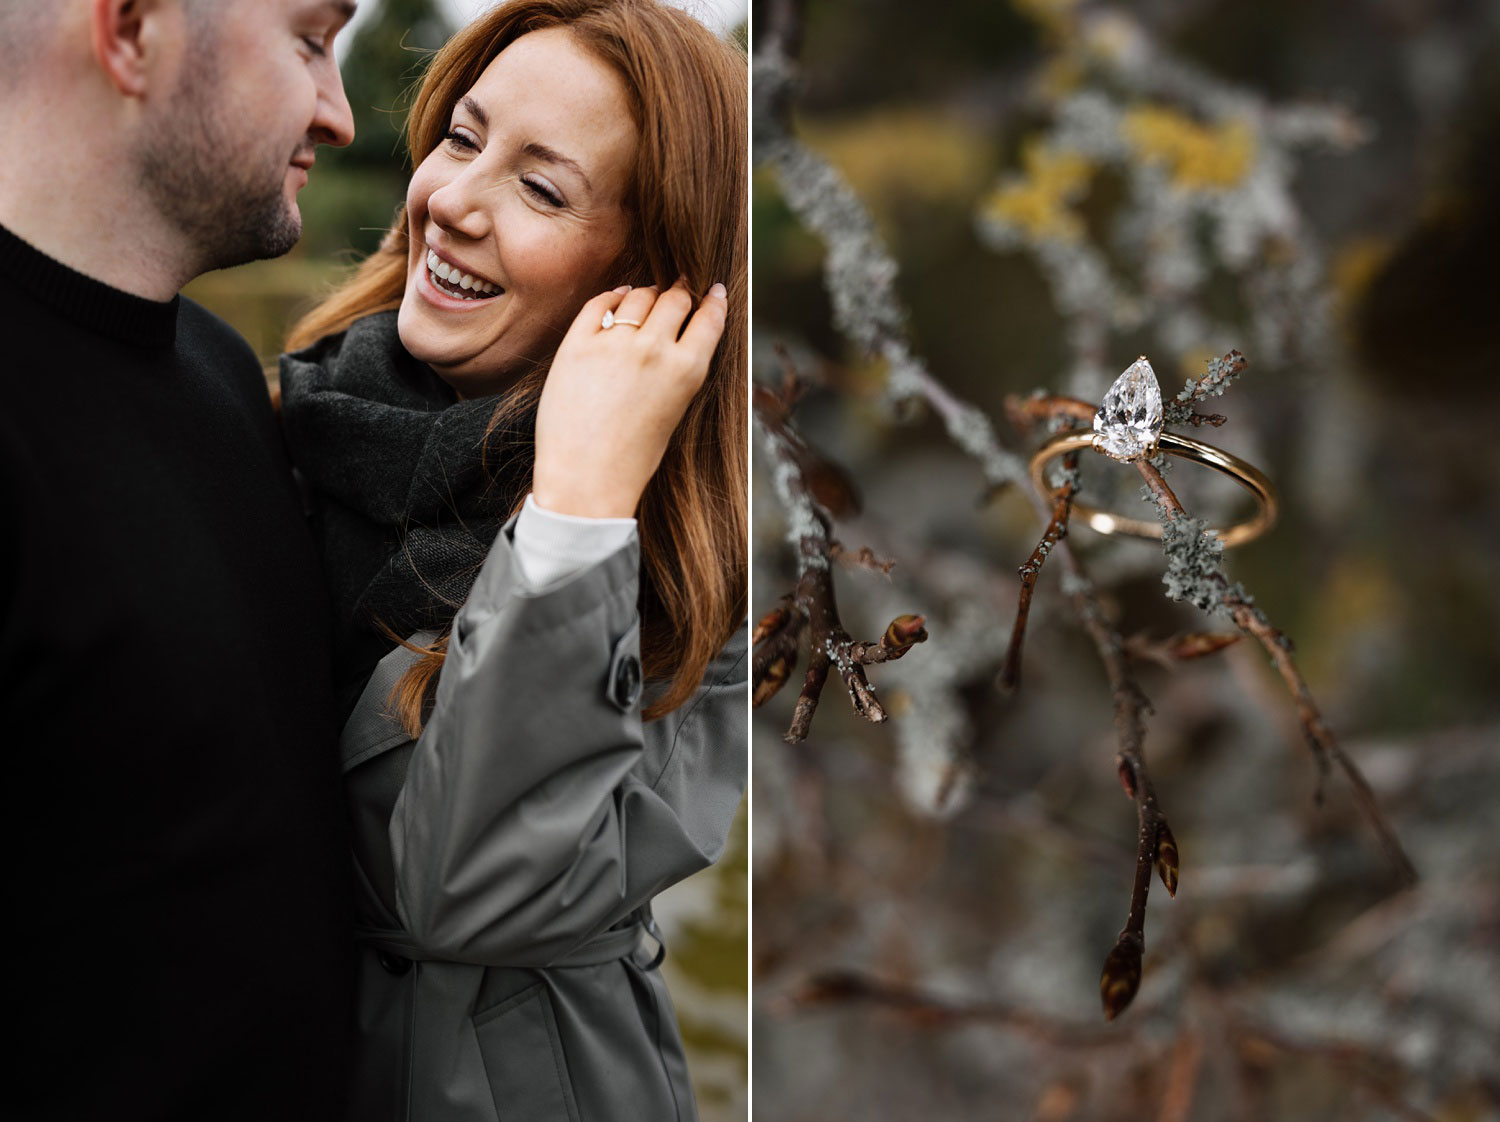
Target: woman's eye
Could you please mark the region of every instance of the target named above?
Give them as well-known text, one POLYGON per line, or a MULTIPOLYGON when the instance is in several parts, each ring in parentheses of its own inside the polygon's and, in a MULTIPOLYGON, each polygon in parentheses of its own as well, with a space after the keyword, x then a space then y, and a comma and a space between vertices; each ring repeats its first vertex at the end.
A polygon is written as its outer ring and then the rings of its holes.
POLYGON ((551 188, 543 181, 532 178, 523 178, 522 182, 528 191, 535 197, 551 206, 560 207, 564 205, 564 200, 551 188))
POLYGON ((316 37, 308 36, 302 36, 302 41, 315 56, 320 57, 326 56, 327 50, 325 43, 316 37))
POLYGON ((473 137, 466 132, 458 128, 450 128, 444 137, 453 147, 468 150, 477 150, 478 146, 473 137))

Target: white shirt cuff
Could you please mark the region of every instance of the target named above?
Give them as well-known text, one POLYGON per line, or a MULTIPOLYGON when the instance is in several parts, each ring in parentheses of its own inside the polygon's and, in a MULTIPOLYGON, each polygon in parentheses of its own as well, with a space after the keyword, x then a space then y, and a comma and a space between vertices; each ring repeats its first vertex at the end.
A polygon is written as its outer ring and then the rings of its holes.
POLYGON ((556 513, 536 505, 532 495, 528 494, 513 530, 513 556, 521 578, 532 591, 540 591, 610 555, 636 535, 635 518, 592 518, 556 513))

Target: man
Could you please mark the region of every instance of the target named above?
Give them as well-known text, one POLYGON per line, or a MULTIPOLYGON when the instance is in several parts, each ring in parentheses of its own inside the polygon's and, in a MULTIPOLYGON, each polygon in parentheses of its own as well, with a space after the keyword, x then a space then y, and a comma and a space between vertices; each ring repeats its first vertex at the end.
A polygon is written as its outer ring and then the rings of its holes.
POLYGON ((320 144, 347 145, 353 125, 332 52, 354 4, 337 0, 4 0, 0 7, 0 293, 6 353, 0 359, 0 713, 7 735, 8 895, 20 992, 7 1017, 22 1043, 5 1096, 8 1116, 29 1118, 330 1119, 341 1116, 352 1002, 346 847, 337 773, 324 592, 256 357, 228 327, 176 293, 198 273, 286 252, 301 232, 296 199, 320 144))

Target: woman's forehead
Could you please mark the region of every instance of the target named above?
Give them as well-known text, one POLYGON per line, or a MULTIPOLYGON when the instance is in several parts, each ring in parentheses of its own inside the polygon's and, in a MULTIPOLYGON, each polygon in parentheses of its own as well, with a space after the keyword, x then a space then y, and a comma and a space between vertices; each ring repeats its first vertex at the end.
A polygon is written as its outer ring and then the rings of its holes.
POLYGON ((585 167, 592 180, 595 172, 628 174, 634 158, 637 134, 626 87, 616 70, 590 51, 566 28, 548 28, 520 36, 494 58, 466 95, 486 118, 483 122, 495 135, 522 144, 536 142, 566 154, 585 167))

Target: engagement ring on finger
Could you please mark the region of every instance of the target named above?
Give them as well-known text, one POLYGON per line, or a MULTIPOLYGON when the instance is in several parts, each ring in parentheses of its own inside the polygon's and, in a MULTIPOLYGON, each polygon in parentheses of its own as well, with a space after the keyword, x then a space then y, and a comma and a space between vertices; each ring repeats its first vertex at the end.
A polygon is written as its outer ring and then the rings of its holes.
POLYGON ((603 315, 601 321, 601 329, 610 329, 616 325, 625 325, 639 328, 643 325, 642 321, 618 317, 615 316, 612 310, 606 310, 603 315))
MULTIPOLYGON (((1164 453, 1195 461, 1232 478, 1251 492, 1258 505, 1253 517, 1214 532, 1226 548, 1254 540, 1275 522, 1278 504, 1275 488, 1262 472, 1237 457, 1199 441, 1162 431, 1164 410, 1159 384, 1149 361, 1143 355, 1112 384, 1094 417, 1093 431, 1069 430, 1055 434, 1033 454, 1029 467, 1032 484, 1044 498, 1052 498, 1044 476, 1047 463, 1058 457, 1087 447, 1125 464, 1164 453)), ((1140 520, 1098 510, 1074 500, 1073 513, 1098 533, 1161 538, 1161 522, 1140 520)))

